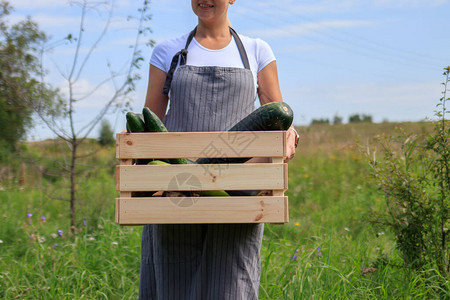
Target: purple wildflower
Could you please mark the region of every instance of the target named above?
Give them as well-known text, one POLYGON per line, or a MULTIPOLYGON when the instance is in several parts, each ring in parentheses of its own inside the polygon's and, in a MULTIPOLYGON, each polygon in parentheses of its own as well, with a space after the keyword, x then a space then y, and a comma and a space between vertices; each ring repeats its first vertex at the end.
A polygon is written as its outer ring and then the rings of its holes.
POLYGON ((34 237, 32 233, 30 236, 30 240, 33 240, 34 237))
POLYGON ((317 254, 318 256, 322 256, 322 252, 320 251, 320 247, 317 247, 317 251, 318 249, 317 254))
POLYGON ((83 223, 85 227, 87 224, 86 218, 84 221, 83 219, 83 223))
POLYGON ((26 217, 27 215, 27 218, 30 218, 34 215, 31 213, 27 213, 26 217))
POLYGON ((296 249, 296 253, 300 252, 299 251, 299 249, 296 249))
POLYGON ((52 245, 52 249, 54 249, 59 245, 56 243, 52 245))
POLYGON ((59 229, 57 232, 58 234, 58 236, 62 237, 63 233, 63 231, 59 229))
POLYGON ((40 218, 42 222, 45 222, 46 220, 46 218, 43 214, 40 218))
POLYGON ((295 254, 292 256, 292 260, 295 261, 297 260, 297 256, 295 254))
POLYGON ((28 225, 31 225, 31 221, 28 221, 28 225))

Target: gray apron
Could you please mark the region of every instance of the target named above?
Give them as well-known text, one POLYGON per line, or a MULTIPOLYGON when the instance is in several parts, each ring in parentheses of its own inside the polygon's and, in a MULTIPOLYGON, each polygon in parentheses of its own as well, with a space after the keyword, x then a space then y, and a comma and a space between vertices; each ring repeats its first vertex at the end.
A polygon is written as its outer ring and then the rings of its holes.
MULTIPOLYGON (((264 224, 170 224, 166 225, 145 225, 143 229, 141 253, 141 265, 139 299, 167 299, 173 300, 184 299, 241 300, 257 299, 260 279, 260 253, 264 224)), ((236 42, 245 68, 217 67, 201 67, 186 65, 188 47, 195 34, 195 29, 191 32, 184 48, 174 56, 166 81, 163 92, 167 94, 170 89, 170 106, 167 114, 163 121, 169 131, 177 132, 190 131, 226 131, 254 110, 255 86, 253 77, 245 50, 237 34, 230 27, 230 31, 236 42)))

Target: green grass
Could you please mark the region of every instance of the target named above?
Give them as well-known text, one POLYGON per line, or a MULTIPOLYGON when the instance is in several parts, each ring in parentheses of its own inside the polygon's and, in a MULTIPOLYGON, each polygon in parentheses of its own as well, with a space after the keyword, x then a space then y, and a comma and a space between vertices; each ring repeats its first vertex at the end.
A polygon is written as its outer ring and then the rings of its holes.
MULTIPOLYGON (((368 223, 373 208, 383 209, 384 198, 369 179, 368 166, 354 145, 355 138, 365 142, 375 134, 392 131, 393 124, 360 124, 336 126, 316 126, 300 128, 303 140, 295 159, 289 165, 289 181, 290 223, 283 225, 266 224, 262 250, 260 299, 432 299, 449 297, 449 285, 438 285, 442 278, 435 270, 416 274, 403 266, 391 234, 368 223)), ((12 179, 0 194, 0 297, 7 299, 23 298, 32 299, 136 299, 138 294, 141 227, 121 227, 113 222, 115 197, 113 169, 114 161, 114 149, 100 151, 89 163, 95 162, 100 167, 87 173, 78 184, 78 223, 74 235, 69 235, 69 206, 67 202, 54 199, 65 196, 64 179, 53 180, 36 177, 35 168, 28 167, 26 184, 22 190, 12 179), (43 214, 46 218, 45 223, 39 219, 43 214), (62 237, 58 236, 58 229, 63 231, 62 237), (27 213, 33 213, 32 218, 27 218, 27 213)), ((36 159, 49 148, 40 145, 30 145, 29 151, 36 159)), ((413 123, 404 125, 413 130, 427 130, 427 124, 413 123)))

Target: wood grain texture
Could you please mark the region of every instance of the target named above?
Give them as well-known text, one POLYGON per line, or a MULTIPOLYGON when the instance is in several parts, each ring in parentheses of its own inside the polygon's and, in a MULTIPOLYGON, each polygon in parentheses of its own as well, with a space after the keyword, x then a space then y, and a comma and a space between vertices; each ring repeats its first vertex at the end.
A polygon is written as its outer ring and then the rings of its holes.
POLYGON ((116 158, 121 159, 131 158, 135 159, 140 158, 175 158, 194 157, 198 158, 203 157, 282 157, 286 156, 286 150, 284 144, 286 133, 285 131, 242 131, 230 132, 181 132, 159 133, 121 133, 116 135, 116 158))
POLYGON ((161 224, 200 223, 283 223, 287 222, 287 197, 261 197, 256 196, 252 197, 166 197, 134 198, 122 198, 118 199, 120 209, 118 219, 122 225, 161 224))
POLYGON ((119 179, 118 188, 121 192, 126 191, 151 191, 168 190, 175 191, 198 190, 281 190, 287 186, 286 168, 287 164, 274 164, 270 163, 266 164, 259 163, 249 164, 240 164, 218 165, 213 164, 197 165, 148 165, 118 166, 119 179))

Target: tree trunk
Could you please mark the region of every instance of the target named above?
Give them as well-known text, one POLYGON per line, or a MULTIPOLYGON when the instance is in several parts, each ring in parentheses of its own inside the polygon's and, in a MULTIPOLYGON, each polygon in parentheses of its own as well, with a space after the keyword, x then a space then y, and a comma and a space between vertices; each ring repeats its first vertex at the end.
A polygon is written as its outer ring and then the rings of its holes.
POLYGON ((70 176, 71 185, 70 194, 70 199, 71 223, 70 231, 73 235, 74 231, 76 222, 76 206, 75 208, 76 200, 76 175, 75 171, 77 154, 77 142, 76 138, 74 138, 71 143, 72 149, 71 153, 72 155, 71 159, 70 176))

